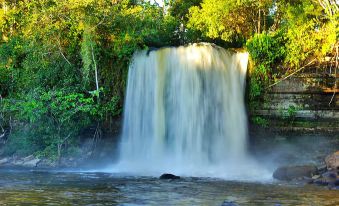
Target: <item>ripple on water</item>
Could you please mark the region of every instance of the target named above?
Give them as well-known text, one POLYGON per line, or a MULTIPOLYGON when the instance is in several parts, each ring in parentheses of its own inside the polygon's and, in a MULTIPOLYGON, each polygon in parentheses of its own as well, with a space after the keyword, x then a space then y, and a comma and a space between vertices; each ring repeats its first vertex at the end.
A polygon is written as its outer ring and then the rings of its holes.
POLYGON ((275 182, 267 183, 256 183, 228 181, 212 178, 199 178, 185 177, 179 180, 162 180, 152 177, 141 177, 131 176, 125 177, 121 175, 116 176, 107 173, 45 172, 44 173, 24 172, 0 171, 0 205, 18 205, 22 204, 31 205, 120 205, 219 205, 225 200, 233 201, 242 206, 253 205, 267 205, 271 206, 276 204, 287 205, 329 205, 327 206, 339 205, 339 192, 309 185, 305 186, 295 185, 280 185, 275 182))

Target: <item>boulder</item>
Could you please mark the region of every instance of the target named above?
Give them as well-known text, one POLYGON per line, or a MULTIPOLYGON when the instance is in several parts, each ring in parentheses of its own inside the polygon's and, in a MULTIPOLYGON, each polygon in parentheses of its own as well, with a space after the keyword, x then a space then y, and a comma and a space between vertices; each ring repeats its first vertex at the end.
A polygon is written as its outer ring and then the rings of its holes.
POLYGON ((325 162, 328 169, 331 170, 339 170, 339 151, 334 152, 333 154, 329 155, 325 158, 325 162))
POLYGON ((313 165, 305 165, 301 166, 285 166, 277 168, 273 174, 273 176, 275 179, 282 180, 290 180, 302 178, 306 177, 310 178, 318 173, 317 167, 313 165))
POLYGON ((176 179, 180 179, 180 176, 172 175, 174 174, 170 174, 164 173, 166 174, 162 174, 160 177, 160 179, 172 179, 170 180, 176 179))

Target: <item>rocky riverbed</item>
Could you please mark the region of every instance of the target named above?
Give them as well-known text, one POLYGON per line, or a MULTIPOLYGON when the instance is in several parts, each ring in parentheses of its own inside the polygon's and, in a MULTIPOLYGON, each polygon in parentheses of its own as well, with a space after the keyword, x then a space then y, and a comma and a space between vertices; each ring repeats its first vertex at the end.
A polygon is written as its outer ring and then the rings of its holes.
POLYGON ((320 167, 313 165, 304 165, 288 166, 284 166, 277 168, 273 174, 273 177, 279 180, 286 181, 302 181, 309 184, 313 184, 321 186, 326 186, 331 189, 339 190, 339 151, 332 154, 328 155, 325 159, 326 166, 320 167))

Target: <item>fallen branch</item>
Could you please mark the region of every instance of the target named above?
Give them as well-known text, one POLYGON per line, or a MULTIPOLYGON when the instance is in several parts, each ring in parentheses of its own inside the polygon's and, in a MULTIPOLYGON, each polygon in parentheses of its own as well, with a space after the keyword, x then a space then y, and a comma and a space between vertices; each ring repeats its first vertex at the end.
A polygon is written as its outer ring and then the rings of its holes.
POLYGON ((284 77, 281 79, 270 85, 265 88, 266 89, 274 86, 287 79, 297 73, 304 69, 306 67, 310 65, 315 61, 317 60, 315 59, 314 59, 308 63, 294 72, 290 74, 285 77, 284 77))

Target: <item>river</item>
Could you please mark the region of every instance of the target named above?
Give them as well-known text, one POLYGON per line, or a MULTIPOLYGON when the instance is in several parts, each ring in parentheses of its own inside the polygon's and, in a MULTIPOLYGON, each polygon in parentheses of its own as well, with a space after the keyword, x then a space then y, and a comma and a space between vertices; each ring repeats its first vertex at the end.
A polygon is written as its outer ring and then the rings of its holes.
POLYGON ((242 206, 253 205, 266 206, 281 205, 285 206, 308 205, 326 205, 330 206, 339 205, 339 191, 329 190, 325 187, 297 184, 283 184, 272 180, 267 182, 247 182, 227 181, 219 179, 184 177, 179 180, 161 180, 156 177, 150 177, 130 176, 122 174, 61 171, 36 171, 1 169, 0 174, 0 205, 221 205, 225 200, 229 201, 233 201, 242 206))

